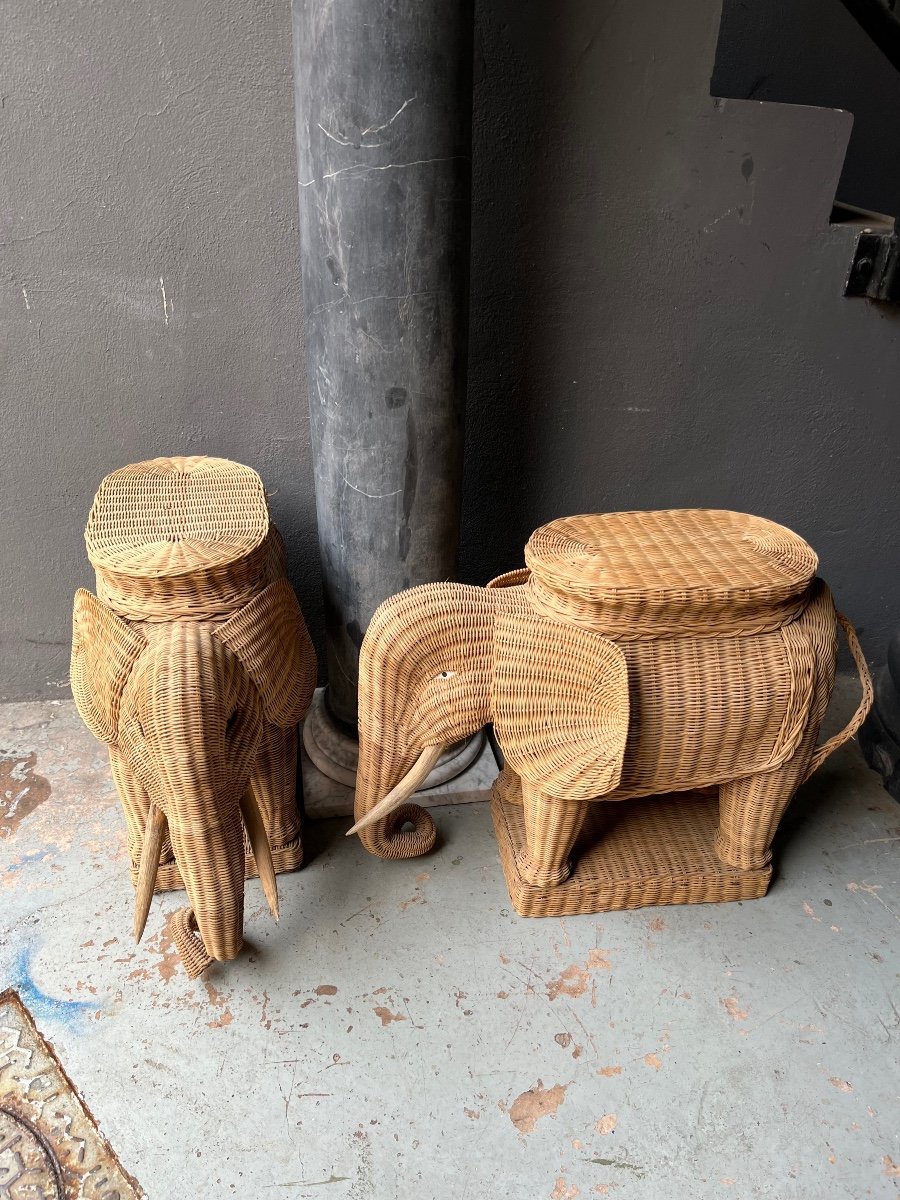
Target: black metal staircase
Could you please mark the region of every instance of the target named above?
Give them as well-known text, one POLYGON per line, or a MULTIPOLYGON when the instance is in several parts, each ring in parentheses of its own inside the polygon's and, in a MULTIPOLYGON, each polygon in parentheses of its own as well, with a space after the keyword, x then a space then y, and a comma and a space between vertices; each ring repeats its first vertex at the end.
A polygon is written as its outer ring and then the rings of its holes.
POLYGON ((900 6, 896 0, 841 0, 845 7, 853 16, 895 67, 900 71, 900 6))

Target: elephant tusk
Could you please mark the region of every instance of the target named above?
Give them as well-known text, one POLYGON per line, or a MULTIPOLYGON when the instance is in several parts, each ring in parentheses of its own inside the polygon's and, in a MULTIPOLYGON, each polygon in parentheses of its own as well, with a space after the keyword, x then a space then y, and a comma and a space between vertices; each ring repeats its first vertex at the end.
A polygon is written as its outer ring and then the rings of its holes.
POLYGON ((167 829, 166 815, 151 801, 147 816, 137 879, 134 923, 133 930, 136 943, 140 942, 147 920, 155 888, 161 850, 167 829))
POLYGON ((345 836, 350 836, 384 818, 401 805, 422 785, 444 751, 444 744, 426 747, 409 771, 382 800, 352 826, 345 836))
POLYGON ((256 799, 249 790, 240 802, 240 809, 253 853, 258 873, 267 902, 275 920, 279 921, 279 911, 275 870, 267 835, 262 817, 256 799))

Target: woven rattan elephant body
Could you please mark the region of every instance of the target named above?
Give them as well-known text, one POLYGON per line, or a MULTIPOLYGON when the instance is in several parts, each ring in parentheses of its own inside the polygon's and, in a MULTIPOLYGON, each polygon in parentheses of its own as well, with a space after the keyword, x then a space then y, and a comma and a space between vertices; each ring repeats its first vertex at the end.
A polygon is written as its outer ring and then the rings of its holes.
MULTIPOLYGON (((165 889, 185 886, 207 956, 221 960, 234 959, 242 945, 245 848, 243 829, 253 834, 260 820, 276 868, 300 840, 300 823, 295 801, 297 740, 296 725, 307 709, 315 683, 315 658, 296 600, 286 580, 275 582, 253 601, 254 613, 241 610, 227 622, 128 623, 89 592, 79 591, 75 604, 72 682, 79 711, 94 734, 108 743, 113 774, 127 820, 133 875, 137 881, 151 805, 162 815, 166 835, 153 854, 159 865, 156 883, 165 889)), ((178 945, 188 966, 190 943, 185 929, 178 945)))
POLYGON ((176 914, 172 932, 188 973, 195 976, 213 959, 234 959, 242 946, 244 877, 258 872, 272 911, 277 916, 276 870, 293 869, 302 863, 301 827, 296 801, 297 725, 309 706, 317 676, 315 655, 297 600, 286 577, 283 541, 270 520, 261 482, 253 471, 222 459, 158 459, 113 473, 100 488, 87 529, 88 550, 97 571, 99 597, 83 589, 75 594, 71 678, 77 709, 94 735, 108 744, 113 775, 126 817, 133 880, 137 887, 135 934, 140 938, 154 889, 186 888, 191 907, 176 914))
POLYGON ((562 883, 570 874, 569 856, 592 800, 614 801, 719 786, 720 818, 715 848, 721 862, 749 871, 769 862, 771 840, 783 810, 813 763, 817 734, 834 685, 837 617, 829 590, 820 580, 810 580, 798 601, 766 618, 744 616, 756 629, 742 634, 726 610, 718 622, 726 631, 712 636, 695 617, 659 636, 626 636, 604 636, 578 623, 579 613, 545 603, 530 572, 521 570, 483 587, 434 583, 394 596, 375 613, 362 646, 360 670, 360 754, 355 813, 359 835, 372 854, 395 859, 420 854, 431 848, 436 833, 429 813, 405 802, 441 748, 492 721, 506 764, 498 786, 505 799, 522 803, 527 841, 517 864, 521 879, 537 887, 562 883))

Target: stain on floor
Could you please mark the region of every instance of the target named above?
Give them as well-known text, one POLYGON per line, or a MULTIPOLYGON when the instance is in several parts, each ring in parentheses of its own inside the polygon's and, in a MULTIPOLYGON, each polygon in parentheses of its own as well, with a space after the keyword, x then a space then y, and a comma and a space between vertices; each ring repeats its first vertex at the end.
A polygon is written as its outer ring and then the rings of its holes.
POLYGON ((564 1101, 567 1085, 558 1084, 546 1089, 540 1079, 534 1086, 521 1093, 507 1110, 510 1120, 519 1132, 527 1134, 533 1132, 538 1121, 547 1116, 553 1116, 564 1101))
POLYGON ((51 796, 51 788, 47 779, 35 772, 37 757, 35 751, 25 755, 0 752, 0 838, 7 839, 11 838, 22 821, 51 796))
POLYGON ((900 1139, 896 1118, 900 1008, 898 1000, 898 809, 852 748, 835 755, 793 802, 776 846, 774 886, 763 901, 529 920, 516 916, 504 886, 488 807, 477 803, 434 810, 441 841, 428 859, 386 863, 368 856, 340 819, 308 827, 309 865, 279 879, 282 923, 269 919, 257 879, 247 884, 244 952, 192 983, 182 971, 166 925, 185 895, 157 894, 139 947, 132 941, 133 896, 121 817, 104 749, 87 734, 69 703, 0 707, 0 743, 51 790, 0 842, 0 985, 14 984, 61 1057, 114 1148, 155 1200, 178 1196, 420 1200, 452 1193, 465 1200, 483 1196, 692 1200, 764 1196, 899 1199, 900 1139))

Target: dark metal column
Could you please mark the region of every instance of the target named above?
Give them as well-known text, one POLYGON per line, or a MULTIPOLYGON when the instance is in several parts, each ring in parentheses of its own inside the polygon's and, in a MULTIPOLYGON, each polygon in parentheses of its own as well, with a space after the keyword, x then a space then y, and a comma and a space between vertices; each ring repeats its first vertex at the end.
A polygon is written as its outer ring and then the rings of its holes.
POLYGON ((465 385, 469 238, 472 4, 453 0, 293 0, 293 14, 300 225, 312 437, 327 624, 327 707, 336 720, 355 729, 358 655, 364 631, 376 607, 385 597, 411 585, 453 577, 456 568, 462 457, 462 420, 465 385))

